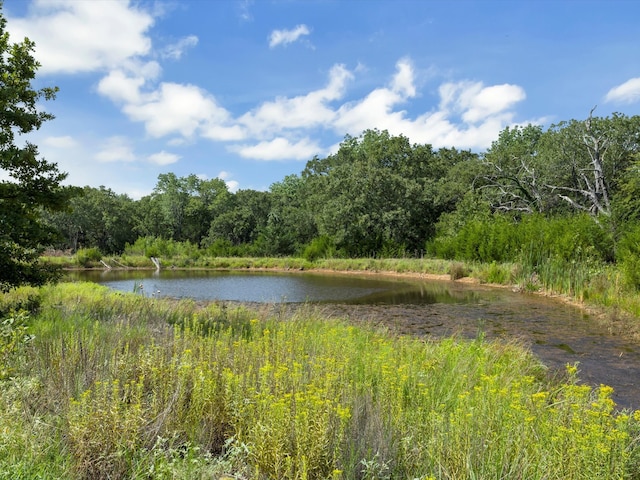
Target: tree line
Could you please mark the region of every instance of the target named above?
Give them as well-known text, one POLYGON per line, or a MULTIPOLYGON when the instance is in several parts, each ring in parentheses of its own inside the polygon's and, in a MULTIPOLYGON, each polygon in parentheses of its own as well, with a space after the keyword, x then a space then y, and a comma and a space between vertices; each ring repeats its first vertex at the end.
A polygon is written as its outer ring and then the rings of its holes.
POLYGON ((453 149, 434 150, 430 145, 412 145, 405 136, 392 136, 386 131, 368 130, 359 137, 346 137, 336 154, 310 160, 301 174, 288 176, 270 186, 268 191, 242 190, 232 193, 221 179, 204 180, 194 175, 179 177, 172 173, 160 174, 152 194, 136 200, 106 188, 83 187, 81 194, 71 199, 68 211, 43 212, 46 225, 60 233, 56 248, 74 250, 96 246, 105 254, 120 253, 139 238, 151 237, 190 243, 221 254, 278 256, 302 254, 311 243, 322 243, 335 254, 350 256, 412 254, 424 250, 426 240, 434 235, 436 222, 442 213, 452 211, 463 196, 466 188, 458 172, 467 169, 462 165, 479 160, 475 153, 453 149))
MULTIPOLYGON (((347 136, 335 154, 309 160, 300 174, 290 175, 270 186, 268 191, 242 190, 232 193, 221 179, 203 180, 194 175, 179 177, 172 173, 161 174, 152 193, 136 201, 105 188, 84 187, 82 194, 72 199, 69 211, 45 213, 46 223, 62 234, 57 248, 97 247, 105 254, 117 254, 140 238, 158 238, 189 243, 219 255, 255 255, 276 256, 293 255, 380 256, 414 256, 429 251, 437 255, 466 258, 475 256, 452 248, 457 238, 473 225, 488 224, 515 226, 530 217, 545 219, 565 218, 572 235, 587 235, 595 246, 597 234, 611 239, 599 256, 613 261, 617 242, 638 223, 640 215, 640 117, 617 114, 606 118, 590 115, 586 120, 561 122, 546 129, 536 125, 506 127, 488 150, 482 153, 410 143, 408 137, 390 135, 387 131, 367 130, 358 137, 347 136), (577 231, 575 218, 586 218, 582 234, 577 231)), ((535 228, 530 240, 535 242, 535 228)))

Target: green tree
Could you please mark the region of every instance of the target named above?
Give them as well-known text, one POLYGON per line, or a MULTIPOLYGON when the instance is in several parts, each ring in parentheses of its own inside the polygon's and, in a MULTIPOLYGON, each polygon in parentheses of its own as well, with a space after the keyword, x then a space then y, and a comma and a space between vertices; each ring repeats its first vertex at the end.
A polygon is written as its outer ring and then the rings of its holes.
POLYGON ((0 179, 0 260, 0 289, 5 290, 20 284, 41 284, 55 277, 54 271, 39 264, 38 259, 42 249, 52 241, 54 232, 43 225, 41 210, 60 210, 66 207, 75 189, 62 187, 61 183, 67 175, 59 172, 56 164, 40 159, 37 147, 26 140, 22 147, 16 144, 20 136, 39 129, 44 122, 53 118, 51 114, 38 111, 39 100, 53 100, 58 88, 44 88, 37 90, 31 87, 39 64, 33 57, 34 43, 25 38, 21 43, 10 43, 5 19, 1 12, 2 4, 0 3, 0 179))
POLYGON ((614 214, 615 220, 622 223, 633 222, 640 222, 640 153, 636 153, 635 158, 626 170, 622 173, 619 185, 619 189, 615 197, 612 209, 614 214))
POLYGON ((203 180, 192 174, 185 177, 179 177, 172 173, 158 175, 158 181, 152 194, 142 199, 140 203, 140 223, 137 229, 141 236, 151 236, 172 239, 178 241, 189 241, 195 244, 200 244, 208 232, 211 222, 219 215, 225 212, 228 206, 230 194, 226 183, 220 179, 203 180))
POLYGON ((185 222, 182 233, 183 239, 191 242, 195 244, 200 244, 207 235, 211 222, 219 215, 223 213, 227 209, 231 195, 226 184, 223 180, 218 178, 207 180, 201 180, 194 176, 190 176, 192 183, 191 185, 190 196, 185 209, 185 222))
POLYGON ((308 192, 306 180, 296 175, 288 175, 282 181, 272 184, 270 188, 271 208, 267 218, 267 224, 261 239, 263 254, 268 255, 291 255, 300 250, 302 246, 311 241, 318 234, 312 212, 306 202, 308 192))
POLYGON ((64 236, 64 241, 60 246, 74 251, 82 247, 98 247, 101 252, 109 254, 122 252, 126 244, 135 242, 136 236, 134 229, 135 203, 126 195, 120 195, 105 187, 95 188, 86 186, 82 191, 83 194, 71 199, 69 211, 49 213, 44 215, 47 222, 64 236))
POLYGON ((308 163, 302 175, 308 183, 309 207, 316 219, 319 235, 330 237, 339 249, 350 255, 364 255, 375 254, 396 255, 405 252, 412 254, 421 250, 426 239, 433 235, 435 223, 442 212, 452 208, 460 194, 459 189, 452 195, 445 193, 447 173, 453 165, 468 158, 468 153, 461 154, 453 149, 434 152, 430 145, 412 145, 405 136, 391 136, 387 131, 367 130, 358 138, 347 136, 336 153, 324 159, 315 158, 308 163))
POLYGON ((211 243, 220 239, 229 241, 234 245, 250 244, 256 240, 262 232, 266 225, 270 209, 270 193, 248 189, 238 191, 230 197, 226 210, 211 221, 207 243, 211 243))
POLYGON ((543 135, 542 127, 531 125, 524 126, 506 127, 484 155, 482 159, 483 172, 479 174, 477 181, 479 188, 483 190, 486 197, 495 210, 507 212, 521 212, 532 213, 545 211, 549 204, 549 193, 546 184, 549 180, 545 166, 540 160, 539 149, 540 140, 543 135))
POLYGON ((483 157, 485 172, 476 179, 482 183, 487 198, 496 210, 516 212, 563 213, 574 211, 586 212, 597 219, 611 217, 614 200, 636 155, 640 152, 640 116, 628 117, 621 114, 614 114, 610 117, 593 117, 592 113, 583 121, 574 120, 561 122, 544 131, 538 126, 505 128, 483 157))
POLYGON ((576 210, 586 212, 595 217, 609 217, 612 212, 612 203, 625 173, 633 161, 636 154, 640 152, 640 116, 629 117, 621 114, 614 114, 610 117, 592 117, 591 112, 587 120, 581 121, 572 120, 552 126, 545 135, 541 153, 553 167, 552 171, 556 173, 556 180, 549 183, 548 187, 563 201, 576 210))

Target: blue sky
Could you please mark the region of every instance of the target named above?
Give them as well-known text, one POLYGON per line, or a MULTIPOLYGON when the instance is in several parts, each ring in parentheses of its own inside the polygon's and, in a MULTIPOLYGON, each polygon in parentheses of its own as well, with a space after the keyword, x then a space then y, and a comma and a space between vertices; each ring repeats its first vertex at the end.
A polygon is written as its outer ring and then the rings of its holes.
POLYGON ((640 1, 518 0, 488 1, 264 0, 5 0, 3 10, 12 42, 27 37, 36 42, 36 56, 41 65, 35 86, 59 86, 58 98, 41 106, 57 117, 28 139, 39 146, 41 155, 69 174, 67 184, 103 186, 135 198, 151 193, 161 172, 224 179, 231 189, 264 189, 288 175, 300 173, 308 159, 333 153, 346 134, 357 136, 369 127, 407 136, 412 142, 484 151, 506 125, 537 123, 545 126, 564 120, 585 118, 595 104, 595 115, 640 114, 640 1))

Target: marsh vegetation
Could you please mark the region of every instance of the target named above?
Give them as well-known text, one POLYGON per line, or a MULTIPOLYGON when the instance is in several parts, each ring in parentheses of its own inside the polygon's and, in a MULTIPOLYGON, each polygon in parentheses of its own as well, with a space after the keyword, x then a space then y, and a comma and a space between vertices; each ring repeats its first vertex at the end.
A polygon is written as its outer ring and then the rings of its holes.
POLYGON ((341 321, 323 319, 311 308, 291 318, 216 304, 198 305, 192 301, 173 301, 112 292, 96 284, 62 284, 38 289, 22 288, 2 297, 3 319, 0 454, 0 478, 218 478, 224 474, 238 478, 555 478, 633 478, 638 475, 638 412, 616 411, 609 387, 592 388, 577 384, 577 366, 568 365, 564 377, 551 378, 541 364, 519 344, 474 339, 419 340, 341 321))

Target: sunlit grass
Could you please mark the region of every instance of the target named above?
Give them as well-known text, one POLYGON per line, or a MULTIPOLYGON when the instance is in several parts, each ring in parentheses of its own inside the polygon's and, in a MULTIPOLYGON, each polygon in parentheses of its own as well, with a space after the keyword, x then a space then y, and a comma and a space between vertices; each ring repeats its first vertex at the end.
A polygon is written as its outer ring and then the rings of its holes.
POLYGON ((275 318, 236 307, 212 304, 207 306, 115 293, 93 284, 65 284, 38 290, 37 314, 33 312, 29 331, 36 337, 5 360, 16 373, 3 381, 0 396, 0 473, 0 478, 218 478, 222 473, 245 479, 398 478, 466 479, 471 478, 621 478, 640 474, 637 464, 638 412, 616 412, 609 387, 594 389, 577 384, 577 368, 569 366, 564 381, 549 380, 544 368, 518 344, 452 339, 420 341, 324 318, 310 308, 291 318, 275 318))

